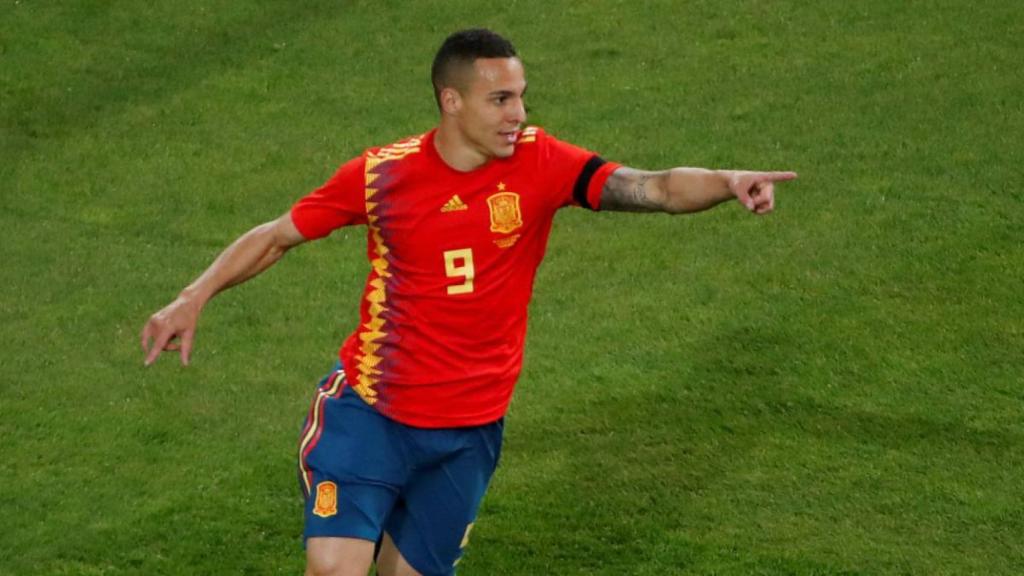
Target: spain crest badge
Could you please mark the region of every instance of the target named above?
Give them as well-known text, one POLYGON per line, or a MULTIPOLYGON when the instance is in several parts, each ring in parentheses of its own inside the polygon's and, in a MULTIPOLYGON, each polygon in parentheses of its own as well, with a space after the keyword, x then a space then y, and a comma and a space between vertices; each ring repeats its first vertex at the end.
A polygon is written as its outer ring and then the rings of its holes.
POLYGON ((324 481, 317 484, 316 495, 316 499, 314 504, 313 513, 318 516, 326 518, 337 514, 337 485, 331 481, 324 481))
MULTIPOLYGON (((490 213, 490 230, 493 232, 506 234, 515 230, 523 225, 522 216, 520 208, 519 195, 514 192, 502 191, 488 197, 487 202, 490 213)), ((498 190, 503 190, 504 186, 500 185, 498 190)))

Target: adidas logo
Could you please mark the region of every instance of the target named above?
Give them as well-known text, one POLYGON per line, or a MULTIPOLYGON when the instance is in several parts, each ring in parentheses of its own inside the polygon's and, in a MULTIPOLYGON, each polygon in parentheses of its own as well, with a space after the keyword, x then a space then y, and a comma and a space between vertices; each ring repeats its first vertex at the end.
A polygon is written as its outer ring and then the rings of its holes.
POLYGON ((461 200, 457 194, 451 197, 441 208, 441 212, 449 212, 467 210, 468 206, 461 200))

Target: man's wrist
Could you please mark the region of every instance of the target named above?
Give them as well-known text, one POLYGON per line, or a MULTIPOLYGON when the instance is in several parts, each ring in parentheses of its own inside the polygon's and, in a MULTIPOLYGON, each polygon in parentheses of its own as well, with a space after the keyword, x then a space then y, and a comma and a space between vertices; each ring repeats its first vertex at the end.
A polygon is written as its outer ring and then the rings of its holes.
POLYGON ((192 307, 198 312, 202 309, 209 298, 209 296, 204 294, 199 288, 193 285, 190 285, 181 291, 178 296, 177 299, 185 305, 192 307))
POLYGON ((721 169, 719 170, 715 170, 716 176, 717 174, 723 183, 723 187, 731 193, 735 188, 736 179, 738 178, 739 172, 735 170, 727 170, 721 169))

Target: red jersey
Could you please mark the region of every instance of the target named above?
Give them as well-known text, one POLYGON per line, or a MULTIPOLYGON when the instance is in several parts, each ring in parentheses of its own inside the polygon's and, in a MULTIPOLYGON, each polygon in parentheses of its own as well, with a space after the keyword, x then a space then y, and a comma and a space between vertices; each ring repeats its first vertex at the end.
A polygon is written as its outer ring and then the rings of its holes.
POLYGON ((542 261, 555 211, 568 204, 597 209, 604 181, 619 165, 605 162, 592 153, 554 138, 533 126, 522 131, 512 157, 493 159, 475 171, 459 172, 444 163, 433 145, 435 131, 372 150, 344 164, 328 182, 295 204, 290 213, 295 226, 306 239, 322 238, 342 225, 367 224, 368 256, 371 266, 361 306, 361 324, 342 346, 339 354, 350 384, 361 397, 383 414, 407 425, 431 428, 479 425, 499 420, 507 410, 521 366, 526 329, 528 305, 537 268, 542 261))

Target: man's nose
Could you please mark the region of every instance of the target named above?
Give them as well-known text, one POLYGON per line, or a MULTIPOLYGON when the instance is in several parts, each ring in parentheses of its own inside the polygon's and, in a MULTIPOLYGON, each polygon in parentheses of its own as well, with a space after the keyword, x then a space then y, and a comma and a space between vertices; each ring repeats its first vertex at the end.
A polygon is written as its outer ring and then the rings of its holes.
POLYGON ((519 124, 525 123, 526 118, 525 102, 521 99, 518 99, 515 104, 512 108, 511 113, 511 118, 509 119, 519 124))

